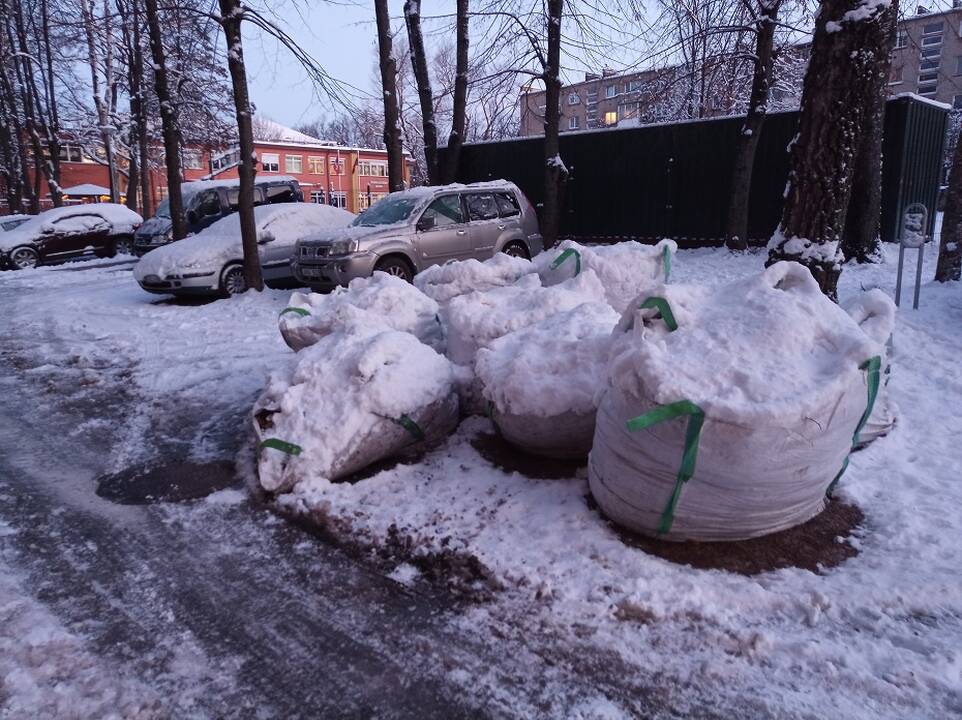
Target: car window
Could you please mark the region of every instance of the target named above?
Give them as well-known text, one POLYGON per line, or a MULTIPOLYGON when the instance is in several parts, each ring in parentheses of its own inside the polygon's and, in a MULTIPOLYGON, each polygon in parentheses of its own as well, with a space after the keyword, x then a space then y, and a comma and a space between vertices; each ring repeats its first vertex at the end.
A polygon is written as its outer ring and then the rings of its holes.
POLYGON ((422 218, 434 217, 435 228, 454 224, 459 224, 464 222, 463 212, 459 195, 448 195, 437 198, 422 214, 422 218))
POLYGON ((203 217, 220 214, 221 210, 219 197, 217 191, 207 191, 200 194, 194 202, 195 211, 199 217, 203 217))
MULTIPOLYGON (((228 188, 226 193, 228 205, 231 211, 237 211, 239 207, 239 188, 228 188)), ((254 205, 260 205, 264 203, 263 195, 260 188, 256 187, 254 189, 254 205)))
POLYGON ((90 232, 97 229, 105 228, 109 225, 100 216, 89 214, 73 215, 53 220, 52 222, 55 232, 62 233, 81 233, 90 232))
POLYGON ((375 203, 358 215, 352 223, 352 226, 375 226, 396 224, 406 221, 414 210, 418 203, 417 198, 401 193, 389 195, 375 203))
POLYGON ((495 197, 499 212, 501 217, 510 217, 520 215, 520 210, 517 201, 513 194, 509 193, 497 193, 495 197))
POLYGON ((2 222, 2 226, 5 231, 9 231, 17 227, 28 220, 25 218, 2 222))
POLYGON ((493 194, 482 194, 468 193, 466 197, 469 217, 472 221, 493 219, 498 217, 498 210, 493 194))
POLYGON ((275 203, 284 203, 296 201, 294 190, 290 185, 278 185, 276 186, 268 186, 263 189, 266 196, 266 202, 270 204, 275 203))

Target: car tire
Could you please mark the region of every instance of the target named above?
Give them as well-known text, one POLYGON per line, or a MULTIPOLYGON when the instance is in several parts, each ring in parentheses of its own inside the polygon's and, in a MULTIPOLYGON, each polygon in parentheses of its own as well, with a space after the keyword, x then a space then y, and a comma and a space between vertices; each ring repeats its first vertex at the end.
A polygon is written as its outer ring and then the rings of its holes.
POLYGON ((241 294, 247 290, 247 285, 243 266, 235 263, 227 265, 222 272, 220 285, 222 297, 229 297, 241 294))
POLYGON ((132 237, 126 236, 122 236, 117 238, 111 247, 112 251, 111 257, 118 254, 134 256, 134 242, 132 237))
POLYGON ((388 256, 378 261, 373 270, 386 273, 404 280, 409 283, 413 282, 414 271, 409 262, 401 257, 395 256, 388 256))
POLYGON ((500 251, 512 257, 516 257, 530 260, 530 254, 525 244, 519 241, 513 241, 506 244, 500 251))
POLYGON ((9 254, 9 263, 12 269, 26 269, 34 267, 40 264, 40 259, 39 254, 34 248, 27 246, 20 246, 12 249, 9 254))

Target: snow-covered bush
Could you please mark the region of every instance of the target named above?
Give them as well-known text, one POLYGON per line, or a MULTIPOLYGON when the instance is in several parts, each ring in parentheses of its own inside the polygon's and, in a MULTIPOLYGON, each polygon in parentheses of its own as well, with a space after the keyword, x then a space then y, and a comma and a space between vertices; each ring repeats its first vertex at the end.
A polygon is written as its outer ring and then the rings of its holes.
POLYGON ((589 487, 604 513, 628 529, 669 539, 730 540, 760 536, 804 522, 823 510, 827 488, 840 476, 877 386, 882 345, 870 338, 848 314, 823 295, 806 267, 792 263, 778 263, 757 275, 722 286, 663 286, 649 298, 641 297, 625 312, 615 332, 608 369, 608 383, 600 402, 589 466, 589 487))
MULTIPOLYGON (((893 332, 895 321, 895 305, 891 298, 879 289, 872 289, 855 297, 845 305, 845 309, 868 336, 881 346, 886 346, 893 332)), ((881 381, 872 412, 859 434, 858 443, 860 447, 866 445, 890 432, 896 422, 897 411, 888 391, 890 369, 887 353, 882 356, 881 371, 881 381)))
POLYGON ((439 352, 443 351, 443 341, 438 314, 438 304, 416 288, 403 280, 382 272, 375 272, 371 277, 353 279, 347 288, 340 287, 328 294, 295 292, 279 318, 280 331, 286 343, 296 351, 315 343, 338 328, 340 316, 337 311, 342 307, 351 306, 359 312, 353 314, 357 319, 367 315, 371 324, 382 324, 388 328, 410 333, 439 352))
POLYGON ((552 457, 586 457, 590 449, 594 432, 597 394, 602 386, 612 331, 620 317, 605 302, 585 302, 571 310, 552 315, 536 324, 498 338, 477 353, 476 371, 493 420, 506 440, 527 451, 552 457))
POLYGON ((415 276, 414 283, 417 288, 439 303, 443 304, 460 295, 471 292, 483 292, 496 287, 511 285, 524 275, 535 272, 535 266, 528 260, 511 256, 504 253, 496 253, 493 257, 483 262, 475 259, 456 261, 430 267, 415 276))

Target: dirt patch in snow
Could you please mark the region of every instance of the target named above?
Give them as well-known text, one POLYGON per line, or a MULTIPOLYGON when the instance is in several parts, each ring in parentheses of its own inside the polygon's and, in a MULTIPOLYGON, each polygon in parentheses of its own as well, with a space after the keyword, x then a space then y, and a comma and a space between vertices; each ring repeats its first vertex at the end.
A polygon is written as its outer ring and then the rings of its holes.
POLYGON ((234 463, 230 461, 205 463, 181 462, 152 468, 144 467, 129 468, 115 474, 98 477, 96 495, 120 504, 147 504, 163 502, 179 502, 202 498, 214 492, 239 485, 240 481, 236 475, 234 463))
POLYGON ((470 441, 475 450, 491 464, 507 473, 515 472, 533 479, 568 479, 576 476, 581 468, 585 467, 585 462, 580 460, 564 460, 548 458, 526 453, 509 444, 498 433, 480 433, 470 441))
MULTIPOLYGON (((848 540, 865 519, 862 511, 855 505, 834 500, 818 515, 802 525, 760 538, 731 542, 673 542, 661 541, 628 532, 609 523, 625 544, 669 561, 699 569, 718 569, 749 576, 783 568, 796 567, 817 573, 836 566, 859 553, 848 540)), ((590 507, 597 510, 597 506, 590 494, 586 499, 590 507)))

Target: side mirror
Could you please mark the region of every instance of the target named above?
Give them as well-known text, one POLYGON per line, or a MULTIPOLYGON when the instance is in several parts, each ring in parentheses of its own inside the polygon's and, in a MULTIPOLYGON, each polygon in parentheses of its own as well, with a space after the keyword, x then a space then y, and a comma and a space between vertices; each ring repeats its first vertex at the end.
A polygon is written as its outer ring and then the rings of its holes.
POLYGON ((258 240, 258 244, 267 244, 274 241, 275 237, 273 233, 269 231, 265 231, 259 235, 258 240))
POLYGON ((417 224, 417 231, 422 232, 427 231, 432 229, 435 227, 436 219, 432 214, 432 216, 424 215, 419 220, 417 224))

